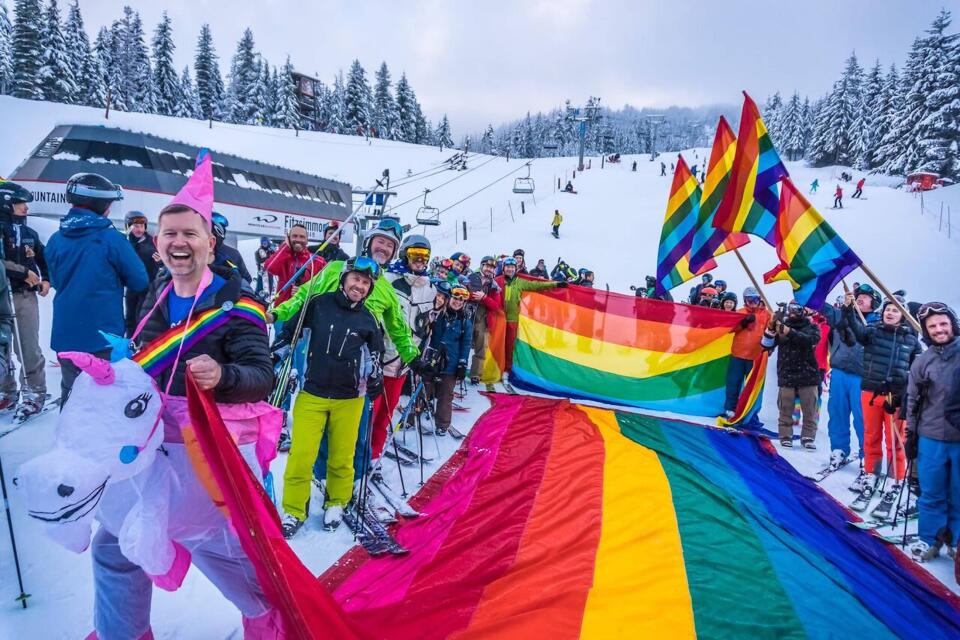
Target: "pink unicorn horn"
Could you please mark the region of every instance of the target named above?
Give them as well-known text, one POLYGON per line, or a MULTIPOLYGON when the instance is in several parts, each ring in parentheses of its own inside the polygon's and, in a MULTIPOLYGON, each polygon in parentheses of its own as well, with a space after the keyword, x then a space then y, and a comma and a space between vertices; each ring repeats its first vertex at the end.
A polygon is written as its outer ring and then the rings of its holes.
POLYGON ((91 354, 82 352, 64 352, 58 353, 58 357, 69 360, 79 368, 92 377, 97 384, 102 385, 108 385, 113 384, 115 377, 115 373, 110 363, 91 354))

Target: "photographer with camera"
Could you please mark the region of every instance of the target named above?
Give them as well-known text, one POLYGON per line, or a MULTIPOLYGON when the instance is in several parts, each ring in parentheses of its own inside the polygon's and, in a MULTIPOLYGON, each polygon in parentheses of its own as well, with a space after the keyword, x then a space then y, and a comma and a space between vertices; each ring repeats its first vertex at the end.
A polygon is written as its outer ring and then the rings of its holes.
POLYGON ((792 300, 789 304, 780 303, 777 310, 767 323, 761 342, 763 347, 769 350, 778 349, 777 373, 779 390, 778 397, 779 416, 778 421, 778 434, 782 447, 789 448, 793 446, 793 413, 796 397, 800 399, 802 417, 801 444, 805 449, 814 450, 817 427, 817 401, 821 376, 815 354, 815 350, 820 338, 819 328, 807 317, 803 306, 792 300))
POLYGON ((911 546, 911 553, 918 561, 928 561, 938 557, 943 545, 955 549, 960 535, 960 339, 960 326, 956 312, 945 303, 931 302, 921 306, 917 314, 923 331, 923 340, 930 347, 911 364, 906 399, 907 428, 906 457, 917 465, 920 488, 918 503, 920 540, 911 546))

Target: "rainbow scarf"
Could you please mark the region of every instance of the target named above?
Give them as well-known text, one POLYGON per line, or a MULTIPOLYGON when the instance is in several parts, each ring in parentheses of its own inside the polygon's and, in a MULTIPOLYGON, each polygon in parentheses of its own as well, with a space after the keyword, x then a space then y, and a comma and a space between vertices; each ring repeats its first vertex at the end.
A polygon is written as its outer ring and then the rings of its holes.
POLYGON ((960 599, 904 555, 872 533, 848 525, 852 514, 776 454, 767 439, 673 421, 531 397, 492 395, 493 407, 477 422, 464 446, 422 491, 430 497, 413 503, 426 516, 401 524, 395 535, 409 556, 369 558, 359 546, 321 577, 359 632, 398 640, 445 638, 757 638, 897 637, 944 638, 960 636, 960 599))
POLYGON ((676 304, 578 287, 523 294, 511 379, 517 386, 545 393, 692 415, 715 416, 722 412, 725 393, 725 383, 735 326, 743 316, 704 307, 676 304))
POLYGON ((232 306, 226 303, 222 306, 209 309, 196 315, 187 326, 181 324, 171 327, 149 343, 143 346, 132 359, 141 365, 151 377, 156 377, 172 366, 178 352, 186 353, 196 344, 216 329, 229 322, 231 318, 238 317, 250 322, 266 331, 266 319, 264 307, 253 299, 241 296, 232 306), (183 348, 179 349, 182 340, 183 348))

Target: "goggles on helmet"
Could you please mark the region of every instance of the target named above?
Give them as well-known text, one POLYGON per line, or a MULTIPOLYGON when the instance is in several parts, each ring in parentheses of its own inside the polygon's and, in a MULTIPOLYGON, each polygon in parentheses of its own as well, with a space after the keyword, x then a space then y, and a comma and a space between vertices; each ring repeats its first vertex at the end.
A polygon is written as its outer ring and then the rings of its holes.
POLYGON ((440 266, 444 268, 450 270, 453 266, 454 262, 451 258, 446 258, 441 261, 440 266))
POLYGON ((372 258, 365 256, 358 256, 347 261, 345 272, 354 271, 368 274, 374 281, 380 276, 381 268, 379 264, 372 258))
POLYGON ((429 261, 430 255, 430 250, 422 247, 411 247, 406 249, 406 255, 409 261, 421 261, 425 262, 429 261))
POLYGON ((451 297, 465 301, 470 298, 470 292, 466 288, 457 286, 453 288, 451 292, 451 297))
POLYGON ((943 303, 935 302, 923 304, 919 309, 917 315, 920 322, 924 322, 927 317, 940 314, 950 316, 952 315, 949 307, 943 303))

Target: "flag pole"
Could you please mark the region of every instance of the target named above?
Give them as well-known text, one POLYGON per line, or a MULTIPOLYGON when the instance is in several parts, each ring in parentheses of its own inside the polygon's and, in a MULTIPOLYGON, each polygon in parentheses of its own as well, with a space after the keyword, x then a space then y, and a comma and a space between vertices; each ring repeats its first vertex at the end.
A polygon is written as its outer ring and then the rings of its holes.
POLYGON ((866 264, 861 263, 860 268, 884 294, 901 312, 918 332, 922 334, 922 328, 919 323, 899 301, 896 297, 893 296, 884 284, 883 284, 866 264))
POLYGON ((738 248, 734 248, 733 250, 747 274, 754 287, 758 292, 765 306, 772 311, 772 307, 755 277, 751 271, 740 253, 738 248))
MULTIPOLYGON (((862 323, 866 326, 868 324, 863 313, 857 305, 855 301, 853 306, 862 323)), ((841 281, 846 295, 851 293, 844 277, 841 281)))

